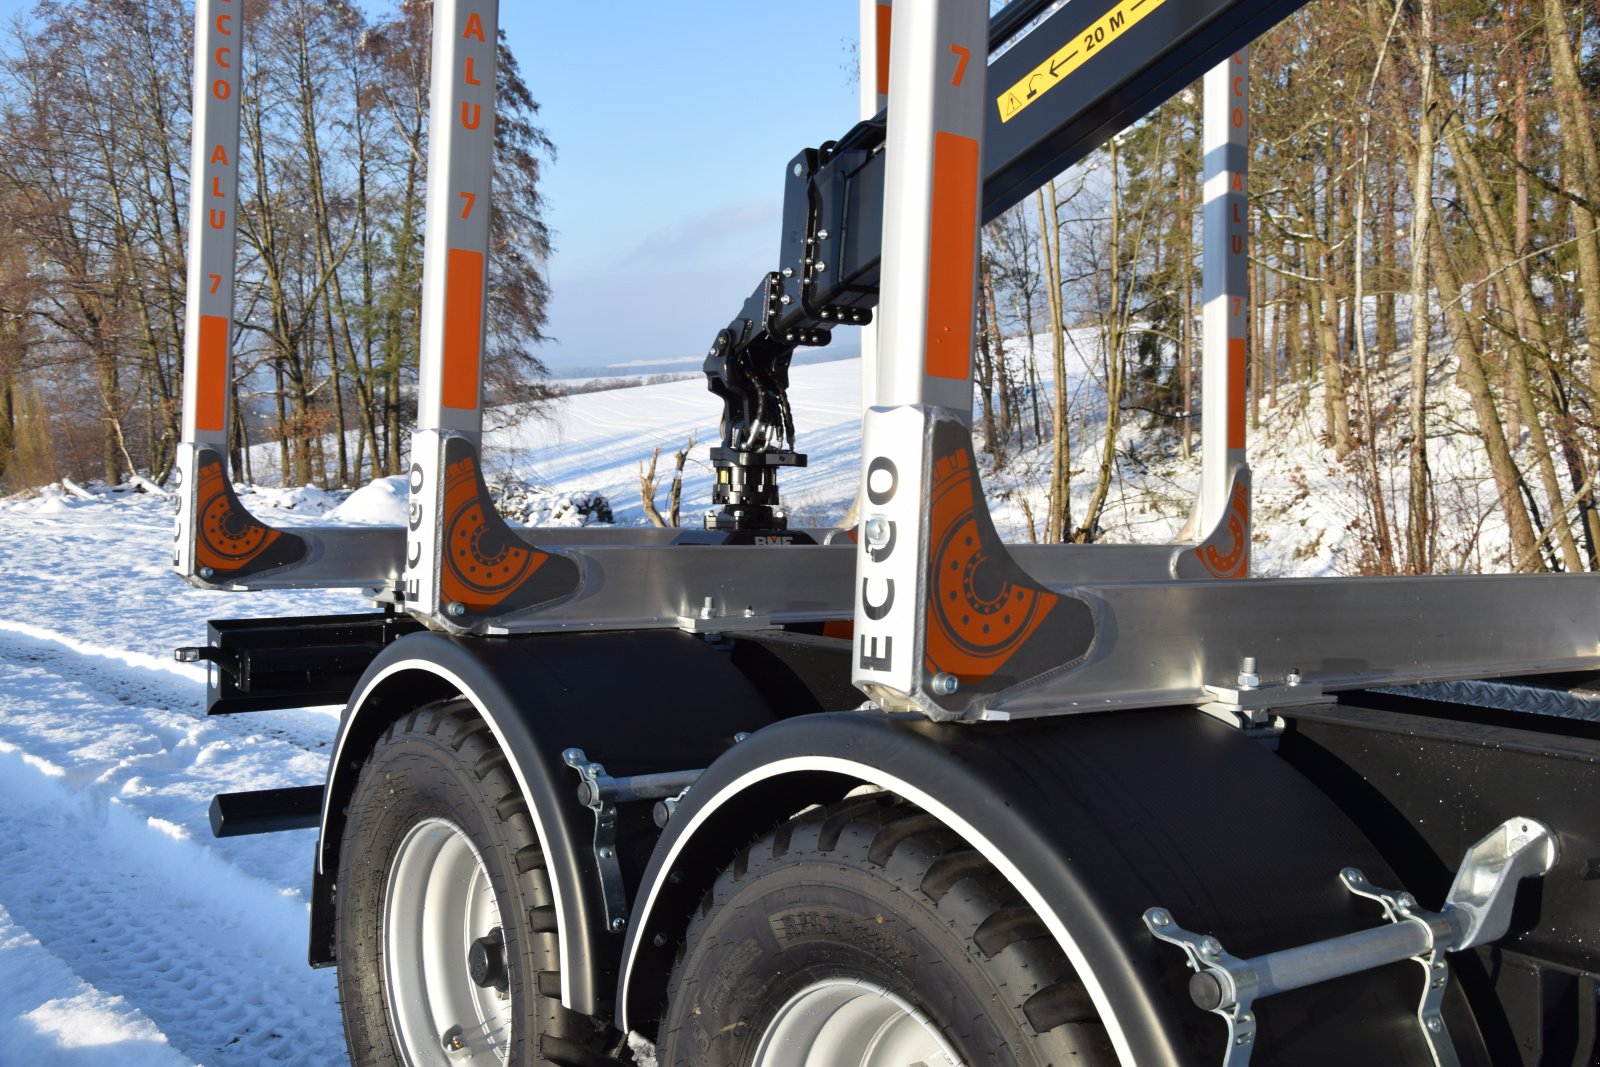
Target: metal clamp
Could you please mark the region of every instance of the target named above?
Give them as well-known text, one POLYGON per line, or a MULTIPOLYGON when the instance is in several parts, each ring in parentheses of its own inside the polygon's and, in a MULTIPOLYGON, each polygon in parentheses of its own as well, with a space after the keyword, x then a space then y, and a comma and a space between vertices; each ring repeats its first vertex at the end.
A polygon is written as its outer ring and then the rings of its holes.
POLYGON ((1312 704, 1332 703, 1335 698, 1324 692, 1320 684, 1306 681, 1298 668, 1292 668, 1281 682, 1262 683, 1253 657, 1244 657, 1236 682, 1203 685, 1209 698, 1200 704, 1200 710, 1244 730, 1274 730, 1277 725, 1271 713, 1274 709, 1312 704))
POLYGON ((1254 1000, 1411 958, 1424 968, 1426 980, 1416 1016, 1437 1067, 1455 1067, 1459 1062, 1442 1016, 1442 1004, 1449 977, 1444 955, 1501 938, 1508 928, 1517 885, 1526 878, 1546 875, 1558 861, 1558 845, 1551 829, 1534 819, 1514 818, 1506 821, 1467 851, 1441 912, 1421 910, 1410 893, 1378 889, 1355 867, 1340 871, 1340 883, 1351 893, 1379 902, 1390 925, 1246 959, 1230 956, 1216 938, 1182 929, 1165 908, 1151 908, 1144 913, 1144 923, 1154 938, 1181 947, 1195 972, 1190 981, 1190 994, 1197 1006, 1221 1016, 1227 1025, 1229 1042, 1222 1067, 1246 1067, 1256 1042, 1254 1000))
POLYGON ((593 852, 601 886, 607 929, 619 933, 627 927, 627 894, 616 849, 617 809, 615 803, 606 798, 606 791, 601 785, 601 779, 609 780, 601 764, 590 761, 582 749, 570 748, 563 752, 563 761, 577 772, 582 780, 579 787, 580 799, 594 814, 595 822, 593 852))
MULTIPOLYGON (((654 773, 613 778, 607 774, 603 765, 590 760, 582 749, 570 748, 563 751, 563 761, 580 775, 577 800, 593 812, 595 818, 594 855, 601 882, 608 929, 618 933, 625 929, 627 920, 627 895, 616 847, 617 803, 663 799, 673 808, 704 769, 654 773)), ((665 824, 658 816, 658 825, 665 824)))

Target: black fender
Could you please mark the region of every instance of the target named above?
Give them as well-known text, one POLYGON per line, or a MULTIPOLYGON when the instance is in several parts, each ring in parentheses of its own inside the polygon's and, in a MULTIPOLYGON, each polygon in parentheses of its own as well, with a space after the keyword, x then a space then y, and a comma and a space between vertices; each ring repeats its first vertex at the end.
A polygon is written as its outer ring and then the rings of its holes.
MULTIPOLYGON (((368 666, 341 718, 326 788, 313 890, 310 955, 313 965, 333 964, 333 885, 348 800, 368 752, 389 725, 412 710, 437 700, 465 696, 488 723, 524 792, 549 864, 560 945, 563 1004, 588 1015, 608 1013, 623 937, 607 928, 593 848, 594 817, 577 799, 578 776, 562 760, 563 750, 577 746, 615 775, 704 767, 734 743, 735 734, 759 729, 775 720, 768 701, 745 677, 759 668, 771 676, 773 667, 745 649, 675 631, 542 634, 502 638, 416 633, 393 642, 368 666)), ((635 885, 656 834, 647 810, 624 813, 623 834, 631 833, 634 845, 621 847, 625 882, 635 885)))
MULTIPOLYGON (((769 726, 718 759, 679 805, 645 874, 630 925, 617 997, 621 1026, 649 1034, 659 1019, 674 956, 688 918, 719 871, 750 841, 811 803, 830 803, 865 783, 892 791, 937 816, 1008 877, 1044 920, 1084 979, 1126 1067, 1213 1067, 1224 1058, 1224 1022, 1194 1006, 1187 993, 1188 968, 1179 949, 1152 939, 1141 919, 1147 907, 1164 906, 1188 929, 1213 934, 1236 956, 1245 957, 1379 925, 1378 906, 1345 892, 1337 875, 1343 866, 1359 866, 1379 885, 1395 886, 1391 869, 1361 832, 1318 788, 1261 744, 1197 710, 1167 709, 1092 714, 1021 722, 933 723, 920 716, 857 712, 810 715, 769 726)), ((1425 977, 1417 964, 1404 962, 1259 1002, 1258 1063, 1319 1067, 1363 1062, 1393 1067, 1432 1067, 1415 1013, 1425 977)), ((1446 1015, 1464 1064, 1478 1063, 1470 1010, 1457 992, 1446 1015)))

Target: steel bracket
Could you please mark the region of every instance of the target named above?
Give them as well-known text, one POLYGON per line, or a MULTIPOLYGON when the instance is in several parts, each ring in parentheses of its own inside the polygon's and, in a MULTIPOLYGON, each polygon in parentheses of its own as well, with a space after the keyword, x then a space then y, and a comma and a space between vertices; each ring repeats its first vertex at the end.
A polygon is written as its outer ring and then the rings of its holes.
POLYGON ((577 772, 581 780, 580 797, 593 813, 595 821, 593 853, 601 885, 607 929, 615 933, 624 932, 627 924, 627 894, 616 849, 617 805, 607 797, 601 779, 610 781, 602 764, 590 761, 582 749, 570 748, 563 751, 563 761, 577 772))
POLYGON ((1197 1006, 1221 1016, 1227 1025, 1229 1042, 1222 1067, 1246 1067, 1255 1045, 1254 1000, 1411 958, 1424 968, 1425 982, 1417 1013, 1418 1024, 1436 1067, 1458 1067, 1459 1061, 1441 1012, 1448 981, 1446 953, 1497 940, 1507 932, 1517 885, 1525 878, 1544 876, 1558 860, 1557 841, 1548 827, 1534 819, 1510 818, 1467 851, 1441 912, 1422 910, 1410 893, 1377 888, 1356 867, 1342 869, 1339 882, 1352 894, 1378 902, 1389 925, 1245 959, 1230 955, 1215 937, 1194 933, 1178 926, 1168 910, 1157 907, 1143 913, 1146 927, 1155 938, 1182 948, 1193 971, 1189 992, 1197 1006))
POLYGON ((1190 983, 1191 998, 1222 1018, 1227 1027, 1228 1040, 1222 1067, 1247 1067, 1254 1047, 1256 1024, 1253 1007, 1258 984, 1249 963, 1229 954, 1215 937, 1195 933, 1178 926, 1169 911, 1163 908, 1150 908, 1144 914, 1145 925, 1156 939, 1178 946, 1185 954, 1195 973, 1190 983))
POLYGON ((1298 672, 1293 672, 1282 682, 1251 685, 1216 683, 1203 685, 1209 699, 1199 705, 1202 711, 1241 727, 1257 727, 1271 725, 1273 711, 1287 707, 1334 702, 1335 696, 1325 693, 1319 684, 1301 680, 1298 672))
POLYGON ((706 597, 700 611, 693 615, 679 615, 677 621, 678 628, 691 634, 713 635, 732 632, 745 632, 774 629, 776 625, 770 615, 756 613, 753 608, 747 607, 739 614, 717 614, 712 597, 706 597))
POLYGON ((1421 1033, 1438 1067, 1455 1067, 1459 1061, 1443 1020, 1442 1009, 1449 973, 1444 955, 1455 947, 1441 940, 1436 934, 1450 931, 1450 921, 1446 916, 1418 909, 1416 899, 1408 892, 1386 890, 1373 886, 1361 870, 1352 867, 1341 870, 1341 882, 1350 893, 1378 902, 1390 923, 1417 923, 1427 935, 1427 950, 1410 957, 1424 969, 1424 986, 1417 1013, 1421 1033))

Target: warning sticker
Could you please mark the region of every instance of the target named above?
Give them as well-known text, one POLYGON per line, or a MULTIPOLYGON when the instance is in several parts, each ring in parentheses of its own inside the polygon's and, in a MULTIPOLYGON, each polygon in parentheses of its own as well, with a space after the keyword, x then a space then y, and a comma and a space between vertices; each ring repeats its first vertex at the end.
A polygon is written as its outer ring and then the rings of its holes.
POLYGON ((1109 11, 1076 35, 1047 59, 999 95, 996 100, 1002 122, 1007 122, 1064 80, 1151 12, 1162 5, 1166 0, 1122 0, 1109 11))

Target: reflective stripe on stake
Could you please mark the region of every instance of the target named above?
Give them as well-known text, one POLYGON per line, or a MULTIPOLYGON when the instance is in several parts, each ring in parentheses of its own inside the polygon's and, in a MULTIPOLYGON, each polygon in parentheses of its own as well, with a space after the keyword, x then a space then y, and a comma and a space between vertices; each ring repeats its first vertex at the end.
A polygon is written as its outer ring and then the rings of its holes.
POLYGON ((977 139, 940 131, 935 136, 932 184, 932 224, 927 297, 926 371, 929 375, 970 382, 974 300, 972 268, 976 256, 979 171, 979 148, 977 139))

